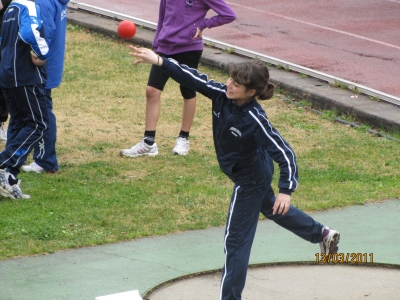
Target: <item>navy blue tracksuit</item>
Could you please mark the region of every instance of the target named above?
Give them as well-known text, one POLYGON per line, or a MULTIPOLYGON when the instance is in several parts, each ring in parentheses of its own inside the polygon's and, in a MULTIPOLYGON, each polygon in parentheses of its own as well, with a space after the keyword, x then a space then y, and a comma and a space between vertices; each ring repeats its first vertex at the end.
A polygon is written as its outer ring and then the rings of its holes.
POLYGON ((272 210, 275 200, 275 195, 271 185, 274 168, 273 160, 278 163, 280 170, 279 191, 289 195, 296 190, 298 183, 298 173, 295 155, 290 146, 271 125, 263 109, 254 98, 240 107, 226 97, 226 85, 212 80, 208 80, 206 75, 170 59, 163 59, 162 70, 180 84, 192 88, 212 100, 213 126, 213 135, 216 154, 221 169, 234 183, 234 187, 227 218, 224 241, 225 262, 222 274, 220 300, 227 300, 240 299, 245 283, 250 253, 260 213, 304 239, 313 243, 321 242, 323 225, 317 222, 303 212, 292 206, 285 215, 272 215, 272 210))
POLYGON ((33 50, 41 60, 46 60, 48 55, 48 46, 44 38, 44 30, 38 6, 32 1, 24 0, 14 0, 8 7, 3 16, 1 54, 2 59, 0 63, 0 85, 6 99, 10 115, 6 148, 0 155, 0 169, 8 168, 13 175, 17 175, 28 154, 38 142, 47 126, 48 120, 45 97, 46 71, 45 66, 37 66, 32 63, 30 50, 33 50))
MULTIPOLYGON (((6 100, 1 90, 0 91, 0 123, 3 123, 7 121, 8 119, 8 114, 9 116, 6 100)), ((0 46, 1 44, 1 27, 4 13, 8 6, 11 2, 11 0, 0 0, 3 8, 0 11, 0 46)), ((0 61, 1 59, 1 51, 0 53, 0 61)))

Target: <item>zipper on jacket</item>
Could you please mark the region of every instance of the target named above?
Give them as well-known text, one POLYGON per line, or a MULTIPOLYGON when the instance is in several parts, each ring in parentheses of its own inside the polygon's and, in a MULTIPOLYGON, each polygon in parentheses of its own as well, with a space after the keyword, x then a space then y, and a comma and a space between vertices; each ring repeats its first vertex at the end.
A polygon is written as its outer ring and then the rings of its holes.
POLYGON ((219 151, 217 152, 219 152, 221 148, 220 145, 221 138, 223 131, 224 130, 227 123, 234 113, 235 109, 235 106, 234 106, 231 113, 227 119, 225 121, 224 125, 222 126, 221 133, 218 140, 218 145, 219 151))

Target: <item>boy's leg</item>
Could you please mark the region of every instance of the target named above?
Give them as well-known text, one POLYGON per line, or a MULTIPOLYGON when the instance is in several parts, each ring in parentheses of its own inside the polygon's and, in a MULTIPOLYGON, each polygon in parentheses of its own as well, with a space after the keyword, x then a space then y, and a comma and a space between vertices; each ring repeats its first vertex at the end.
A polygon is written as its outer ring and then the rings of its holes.
POLYGON ((9 130, 10 136, 4 151, 0 153, 0 168, 8 167, 13 170, 13 175, 17 176, 19 167, 25 162, 27 157, 34 147, 43 136, 43 132, 47 127, 48 120, 46 107, 45 94, 45 88, 41 85, 36 86, 30 86, 8 89, 4 89, 10 114, 9 130))
POLYGON ((272 214, 272 209, 276 198, 274 192, 272 188, 270 188, 263 201, 261 209, 261 213, 267 218, 275 222, 279 225, 295 234, 304 239, 313 243, 317 243, 322 241, 322 230, 324 226, 305 213, 295 207, 291 205, 288 212, 284 215, 277 214, 275 215, 272 214))
MULTIPOLYGON (((57 128, 56 127, 56 117, 52 110, 53 108, 53 102, 51 96, 51 90, 46 90, 46 96, 45 94, 47 112, 48 116, 48 128, 43 133, 43 138, 41 138, 34 148, 33 158, 36 164, 45 170, 49 172, 57 172, 59 169, 56 151, 57 128)), ((23 166, 22 170, 26 171, 23 166)), ((25 167, 30 167, 29 165, 25 167)))
MULTIPOLYGON (((177 139, 175 147, 173 149, 173 153, 179 155, 187 155, 190 149, 189 135, 193 122, 195 114, 196 108, 196 93, 194 90, 187 88, 181 85, 180 88, 181 94, 183 98, 183 106, 181 126, 181 130, 177 139)), ((202 53, 201 49, 200 51, 192 51, 180 53, 172 56, 172 58, 176 59, 180 64, 184 64, 191 68, 196 68, 197 70, 202 53)))
POLYGON ((241 299, 241 295, 244 288, 245 284, 250 253, 258 221, 262 199, 262 195, 255 186, 250 186, 242 187, 235 185, 231 200, 230 206, 227 219, 224 241, 225 262, 222 274, 220 293, 220 300, 226 300, 241 299))
MULTIPOLYGON (((160 114, 161 108, 161 95, 167 81, 168 81, 169 77, 163 72, 159 66, 153 65, 152 64, 150 72, 146 89, 146 116, 145 131, 156 131, 156 128, 160 114)), ((166 57, 166 55, 159 53, 160 56, 166 57)))
POLYGON ((0 123, 3 123, 7 121, 8 119, 8 113, 9 115, 6 99, 2 91, 0 89, 0 123))
POLYGON ((27 156, 41 137, 43 136, 43 132, 47 126, 47 113, 45 107, 46 103, 44 98, 45 90, 43 86, 32 86, 13 88, 4 90, 4 94, 7 100, 7 104, 10 112, 10 117, 9 128, 10 138, 7 142, 5 150, 0 153, 0 195, 15 199, 24 199, 31 197, 23 193, 20 187, 20 181, 17 177, 20 167, 25 161, 27 156))
POLYGON ((7 141, 7 131, 4 125, 4 124, 8 119, 8 110, 6 100, 0 88, 0 141, 7 141))
POLYGON ((264 216, 304 239, 313 243, 319 243, 321 252, 327 254, 337 253, 338 249, 338 245, 340 238, 340 233, 321 224, 305 213, 291 205, 288 212, 284 215, 272 215, 272 208, 275 201, 275 196, 272 187, 263 202, 261 211, 264 216))
MULTIPOLYGON (((161 95, 164 87, 169 78, 162 72, 160 66, 152 65, 146 89, 146 103, 145 126, 145 134, 143 139, 130 148, 121 150, 121 155, 129 157, 137 157, 145 155, 152 156, 158 155, 158 147, 155 142, 156 128, 160 114, 161 108, 161 95)), ((161 57, 166 55, 159 53, 161 57)))
POLYGON ((156 131, 156 129, 160 114, 161 110, 161 95, 162 91, 150 86, 146 86, 146 105, 145 126, 145 130, 152 131, 156 131))
POLYGON ((182 122, 181 126, 181 130, 189 133, 191 129, 191 127, 193 123, 194 118, 196 109, 196 96, 195 96, 191 98, 185 98, 183 103, 182 122))

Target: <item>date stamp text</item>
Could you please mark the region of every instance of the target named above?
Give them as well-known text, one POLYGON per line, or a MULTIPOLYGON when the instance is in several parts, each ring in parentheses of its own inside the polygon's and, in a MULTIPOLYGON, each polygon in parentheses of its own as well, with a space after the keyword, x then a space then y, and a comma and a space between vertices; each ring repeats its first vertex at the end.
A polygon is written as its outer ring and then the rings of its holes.
POLYGON ((323 264, 372 264, 373 262, 373 253, 342 253, 324 254, 316 253, 315 255, 316 263, 323 264))

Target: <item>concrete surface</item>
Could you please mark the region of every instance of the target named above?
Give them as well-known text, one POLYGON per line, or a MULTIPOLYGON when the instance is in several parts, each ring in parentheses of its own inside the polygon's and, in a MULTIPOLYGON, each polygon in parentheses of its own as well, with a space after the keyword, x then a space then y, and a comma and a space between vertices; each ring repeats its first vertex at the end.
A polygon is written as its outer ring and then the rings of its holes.
MULTIPOLYGON (((96 297, 129 291, 138 290, 144 299, 154 300, 151 291, 166 282, 193 274, 211 271, 218 278, 224 261, 223 246, 224 227, 190 231, 172 235, 138 239, 128 242, 57 252, 50 255, 41 255, 0 261, 0 300, 94 300, 96 297)), ((359 253, 366 254, 367 259, 363 259, 356 265, 346 264, 346 269, 340 269, 341 276, 348 276, 346 271, 359 272, 351 270, 355 267, 364 267, 364 271, 373 272, 368 267, 376 268, 391 265, 395 268, 382 268, 371 277, 389 284, 400 271, 400 241, 398 235, 398 217, 400 213, 400 199, 309 214, 316 220, 341 232, 339 252, 346 256, 359 253)), ((326 266, 317 263, 318 245, 306 242, 268 220, 259 221, 250 260, 250 265, 275 264, 291 264, 306 263, 304 276, 312 277, 315 271, 315 281, 321 273, 325 274, 321 282, 338 280, 336 271, 325 272, 326 266)), ((298 279, 288 269, 285 283, 271 279, 270 285, 265 285, 261 291, 267 295, 274 284, 288 290, 304 288, 306 293, 310 288, 307 284, 297 284, 298 279)), ((245 289, 246 297, 253 300, 266 299, 257 297, 259 290, 254 287, 258 282, 251 268, 245 289)), ((338 286, 332 291, 326 286, 326 296, 318 299, 365 299, 356 297, 343 298, 335 296, 339 288, 345 293, 347 286, 338 286)), ((273 268, 266 266, 257 270, 267 276, 271 273, 279 278, 279 266, 273 268)), ((188 293, 196 289, 185 279, 182 283, 188 293)), ((388 297, 374 299, 398 299, 400 292, 400 285, 392 298, 388 297)), ((190 294, 183 299, 196 300, 195 295, 190 294)), ((212 293, 213 286, 205 286, 205 291, 212 293)), ((333 263, 331 267, 343 266, 345 264, 333 263)), ((360 284, 359 279, 353 277, 354 284, 360 284)), ((377 290, 365 290, 365 292, 377 293, 377 290)), ((173 299, 178 300, 182 291, 173 299)), ((286 297, 274 299, 294 299, 286 297)), ((212 297, 204 299, 219 299, 212 297)), ((198 277, 201 282, 205 279, 198 277)))
MULTIPOLYGON (((276 265, 267 266, 260 268, 250 268, 247 279, 247 284, 242 296, 242 300, 274 299, 278 300, 285 299, 295 300, 316 299, 367 299, 371 300, 390 299, 398 299, 400 276, 400 269, 390 269, 383 267, 375 267, 339 265, 322 266, 314 265, 290 265, 286 266, 276 265)), ((221 276, 217 274, 207 274, 173 282, 154 291, 146 296, 145 300, 193 300, 218 299, 221 276)))

